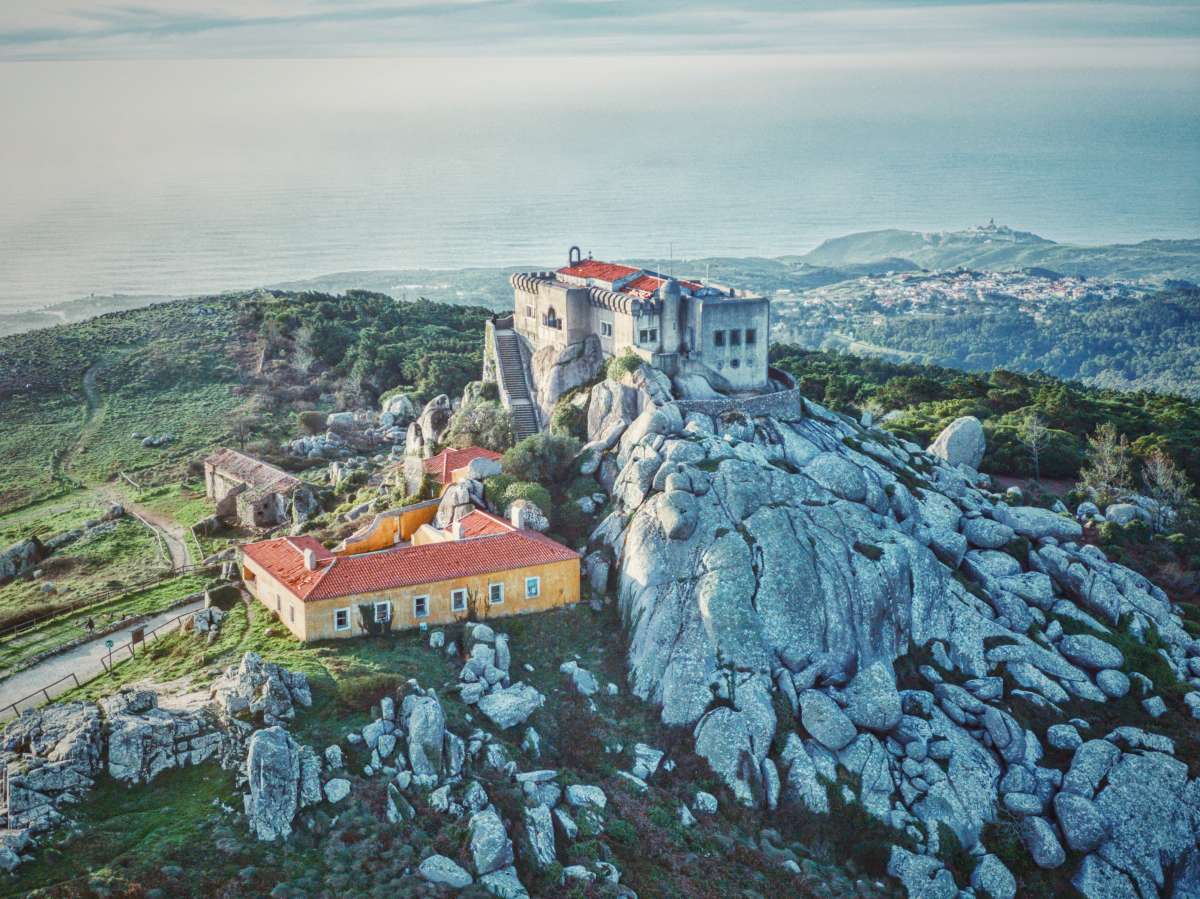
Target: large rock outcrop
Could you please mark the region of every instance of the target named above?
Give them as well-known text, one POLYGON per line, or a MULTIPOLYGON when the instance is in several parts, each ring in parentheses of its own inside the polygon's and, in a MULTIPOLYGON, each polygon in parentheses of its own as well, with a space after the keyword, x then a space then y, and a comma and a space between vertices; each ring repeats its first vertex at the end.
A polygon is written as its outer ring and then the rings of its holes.
POLYGON ((559 398, 574 388, 594 380, 603 370, 605 363, 599 339, 596 335, 589 335, 584 341, 571 344, 564 348, 548 345, 533 352, 530 362, 535 404, 540 408, 543 421, 548 421, 559 398))
POLYGON ((244 795, 245 810, 251 829, 260 840, 273 840, 291 835, 293 818, 300 809, 321 802, 320 761, 312 749, 297 743, 283 727, 273 726, 255 731, 249 739, 245 771, 249 791, 244 795))
MULTIPOLYGON (((1200 641, 1191 640, 1163 590, 1079 540, 1079 523, 1047 509, 1013 506, 976 485, 982 446, 968 421, 943 441, 949 460, 806 402, 777 417, 683 415, 674 403, 646 408, 634 420, 612 389, 593 389, 597 426, 619 436, 594 443, 596 477, 612 466, 612 512, 595 530, 588 552, 614 568, 620 610, 630 630, 629 674, 634 693, 660 707, 664 723, 693 726, 696 749, 744 802, 769 805, 782 788, 783 799, 827 811, 827 791, 843 769, 853 774, 863 808, 916 841, 919 853, 894 856, 896 873, 918 894, 935 883, 953 890, 953 877, 938 860, 941 833, 948 827, 962 845, 990 861, 975 879, 1004 892, 1012 875, 980 839, 1001 811, 1016 817, 1034 865, 1067 865, 1063 839, 1075 849, 1076 885, 1088 896, 1106 895, 1097 884, 1133 884, 1144 896, 1161 892, 1189 865, 1200 824, 1200 787, 1146 716, 1082 744, 1072 765, 1050 760, 1043 745, 1045 715, 1085 727, 1089 711, 1136 683, 1151 684, 1112 644, 1113 627, 1127 627, 1126 637, 1161 640, 1159 677, 1200 685, 1200 641), (1166 793, 1179 797, 1174 815, 1165 812, 1166 793), (1151 780, 1167 784, 1132 795, 1151 780)), ((1146 705, 1150 714, 1181 714, 1160 701, 1146 705)), ((1178 695, 1178 683, 1151 686, 1178 695)))
POLYGON ((955 420, 940 432, 928 449, 929 453, 940 458, 953 465, 963 464, 975 469, 979 467, 986 450, 986 441, 982 425, 975 416, 964 416, 955 420))

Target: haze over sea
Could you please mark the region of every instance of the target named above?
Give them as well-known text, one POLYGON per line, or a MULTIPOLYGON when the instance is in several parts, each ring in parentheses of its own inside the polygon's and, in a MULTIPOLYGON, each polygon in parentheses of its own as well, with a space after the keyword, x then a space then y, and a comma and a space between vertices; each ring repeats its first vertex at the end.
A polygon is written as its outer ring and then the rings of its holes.
POLYGON ((806 252, 826 238, 873 228, 956 229, 994 220, 1065 242, 1102 243, 1200 236, 1200 96, 1194 67, 1096 70, 1067 67, 1012 70, 872 65, 869 60, 769 55, 491 59, 181 60, 9 62, 0 69, 0 313, 36 308, 94 293, 181 294, 244 288, 346 270, 558 263, 572 242, 603 256, 777 255, 806 252))

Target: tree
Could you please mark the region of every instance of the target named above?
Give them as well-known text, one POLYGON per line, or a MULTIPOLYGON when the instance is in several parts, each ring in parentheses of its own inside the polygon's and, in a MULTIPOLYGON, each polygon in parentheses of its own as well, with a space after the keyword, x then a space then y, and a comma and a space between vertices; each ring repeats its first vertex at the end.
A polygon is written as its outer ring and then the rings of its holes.
POLYGON ((252 433, 258 428, 258 421, 249 415, 239 415, 231 418, 230 425, 234 439, 238 442, 240 450, 245 450, 246 444, 252 433))
POLYGON ((571 479, 574 461, 580 449, 580 442, 574 438, 546 433, 540 433, 526 438, 504 453, 502 460, 502 471, 517 480, 549 484, 564 484, 571 479))
POLYGON ((1036 411, 1030 410, 1022 420, 1018 430, 1018 439, 1028 454, 1034 482, 1040 481, 1040 465, 1041 453, 1047 441, 1049 432, 1043 421, 1036 411))
POLYGON ((1147 496, 1156 501, 1152 513, 1154 530, 1160 531, 1180 518, 1190 504, 1192 486, 1185 474, 1177 466, 1171 457, 1158 447, 1146 457, 1142 474, 1143 485, 1147 496))
POLYGON ((512 415, 498 402, 474 399, 460 407, 451 420, 444 441, 451 446, 461 448, 474 445, 501 453, 513 445, 512 415))
POLYGON ((1131 455, 1127 436, 1118 433, 1113 423, 1105 422, 1096 428, 1095 432, 1088 437, 1087 465, 1081 470, 1079 485, 1086 492, 1103 508, 1115 501, 1131 489, 1132 481, 1131 455))

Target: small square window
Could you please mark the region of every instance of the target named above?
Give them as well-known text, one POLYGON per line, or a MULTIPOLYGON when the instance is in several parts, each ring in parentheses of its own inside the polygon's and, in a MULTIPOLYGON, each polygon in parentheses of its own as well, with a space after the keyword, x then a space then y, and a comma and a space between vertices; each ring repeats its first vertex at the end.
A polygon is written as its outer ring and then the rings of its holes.
POLYGON ((729 333, 731 346, 741 346, 741 338, 742 334, 740 329, 732 329, 729 333))
POLYGON ((745 332, 745 341, 746 345, 756 345, 756 329, 748 328, 745 332))
POLYGON ((525 591, 527 599, 537 598, 540 594, 540 577, 528 577, 525 581, 525 591))
POLYGON ((376 602, 374 605, 374 621, 378 623, 390 621, 391 615, 391 606, 390 602, 376 602))
POLYGON ((464 612, 467 608, 467 597, 468 591, 465 589, 456 589, 451 592, 451 607, 453 612, 464 612))
POLYGON ((735 369, 740 367, 740 359, 731 359, 730 366, 735 369))
POLYGON ((613 333, 613 326, 611 322, 601 321, 601 337, 612 337, 613 333))
POLYGON ((649 337, 649 329, 641 329, 639 332, 639 343, 645 344, 650 342, 649 337))
POLYGON ((350 629, 350 609, 337 609, 335 612, 335 618, 334 623, 335 631, 344 631, 350 629))
POLYGON ((504 604, 504 583, 494 583, 489 585, 489 604, 494 605, 504 604))
POLYGON ((649 334, 649 343, 656 343, 658 340, 658 329, 650 329, 649 334))
POLYGON ((427 617, 429 613, 429 598, 426 594, 422 596, 417 596, 413 598, 413 614, 415 618, 420 618, 427 617))
POLYGON ((714 346, 721 347, 725 346, 725 330, 716 330, 713 334, 714 346))

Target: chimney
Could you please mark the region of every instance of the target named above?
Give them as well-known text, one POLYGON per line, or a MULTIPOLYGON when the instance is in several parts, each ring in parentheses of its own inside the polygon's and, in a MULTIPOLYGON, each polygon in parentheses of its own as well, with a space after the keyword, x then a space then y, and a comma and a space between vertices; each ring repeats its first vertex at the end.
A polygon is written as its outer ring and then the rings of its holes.
POLYGON ((524 520, 523 511, 523 505, 519 503, 513 503, 510 507, 509 514, 510 522, 514 528, 522 529, 524 520))
POLYGON ((310 571, 315 571, 317 567, 315 550, 306 547, 303 551, 305 568, 310 571))
POLYGON ((451 535, 453 540, 457 541, 463 539, 463 531, 462 520, 461 519, 454 521, 451 525, 451 535))

